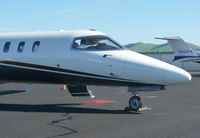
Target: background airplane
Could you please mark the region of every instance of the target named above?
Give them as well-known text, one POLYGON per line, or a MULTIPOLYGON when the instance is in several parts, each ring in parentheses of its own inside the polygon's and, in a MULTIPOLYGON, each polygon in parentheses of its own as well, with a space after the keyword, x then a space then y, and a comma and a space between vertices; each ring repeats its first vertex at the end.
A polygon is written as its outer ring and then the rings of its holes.
MULTIPOLYGON (((200 63, 200 52, 195 50, 194 50, 188 46, 188 45, 184 40, 179 37, 165 37, 163 38, 154 38, 156 39, 167 40, 169 45, 170 45, 174 53, 174 57, 173 61, 178 61, 189 62, 189 61, 193 62, 200 63)), ((164 45, 159 45, 151 49, 155 49, 167 46, 167 44, 162 44, 164 45)))

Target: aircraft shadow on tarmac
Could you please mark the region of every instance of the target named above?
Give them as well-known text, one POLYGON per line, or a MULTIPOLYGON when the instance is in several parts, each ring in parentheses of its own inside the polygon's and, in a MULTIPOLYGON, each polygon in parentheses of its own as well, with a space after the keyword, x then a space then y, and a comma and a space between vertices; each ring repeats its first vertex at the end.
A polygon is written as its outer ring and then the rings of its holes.
POLYGON ((123 110, 117 110, 99 109, 91 108, 77 107, 73 107, 71 106, 76 106, 83 105, 79 103, 75 104, 43 104, 39 105, 23 104, 10 104, 0 103, 0 111, 4 111, 19 112, 40 112, 47 113, 78 113, 83 114, 87 113, 92 114, 139 114, 141 113, 131 112, 127 112, 123 110))
POLYGON ((5 91, 0 91, 0 96, 7 95, 15 94, 20 93, 26 92, 23 90, 6 90, 8 91, 3 90, 5 91))

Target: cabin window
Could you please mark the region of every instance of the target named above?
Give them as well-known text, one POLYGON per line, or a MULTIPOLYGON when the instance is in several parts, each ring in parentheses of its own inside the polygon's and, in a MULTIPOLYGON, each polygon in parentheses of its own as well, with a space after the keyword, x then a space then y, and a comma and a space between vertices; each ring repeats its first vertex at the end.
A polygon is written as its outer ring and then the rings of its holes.
POLYGON ((38 51, 39 50, 40 42, 40 41, 35 41, 37 42, 34 42, 32 50, 33 53, 34 51, 34 53, 38 51))
POLYGON ((6 42, 4 46, 4 50, 3 48, 4 53, 7 53, 9 50, 11 43, 12 42, 6 42))
POLYGON ((88 38, 80 38, 76 40, 75 41, 73 47, 73 48, 77 49, 81 49, 96 50, 108 50, 123 49, 123 47, 109 39, 110 38, 103 37, 105 38, 99 37, 90 38, 92 37, 88 38))
POLYGON ((18 50, 16 50, 20 53, 23 52, 24 46, 25 46, 25 42, 23 41, 21 42, 20 42, 18 46, 18 50))

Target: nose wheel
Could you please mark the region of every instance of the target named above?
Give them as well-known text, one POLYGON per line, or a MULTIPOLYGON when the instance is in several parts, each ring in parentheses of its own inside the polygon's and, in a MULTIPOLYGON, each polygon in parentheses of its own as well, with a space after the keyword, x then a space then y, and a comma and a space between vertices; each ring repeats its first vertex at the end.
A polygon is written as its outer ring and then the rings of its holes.
POLYGON ((129 103, 129 107, 127 107, 126 106, 125 111, 132 111, 139 112, 139 108, 143 107, 142 106, 142 101, 138 94, 136 94, 130 98, 129 103))

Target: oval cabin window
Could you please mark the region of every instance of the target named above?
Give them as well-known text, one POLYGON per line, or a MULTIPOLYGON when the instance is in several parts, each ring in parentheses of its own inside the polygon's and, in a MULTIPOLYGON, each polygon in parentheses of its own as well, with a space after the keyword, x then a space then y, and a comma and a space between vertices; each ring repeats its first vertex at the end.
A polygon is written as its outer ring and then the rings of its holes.
POLYGON ((32 52, 34 52, 34 53, 38 51, 39 49, 40 43, 41 42, 37 41, 33 44, 32 52))
POLYGON ((7 53, 8 52, 10 48, 11 42, 6 42, 4 46, 4 50, 3 48, 4 53, 7 53))
POLYGON ((19 53, 23 52, 24 46, 25 46, 25 42, 23 41, 19 43, 18 47, 18 51, 19 53))

